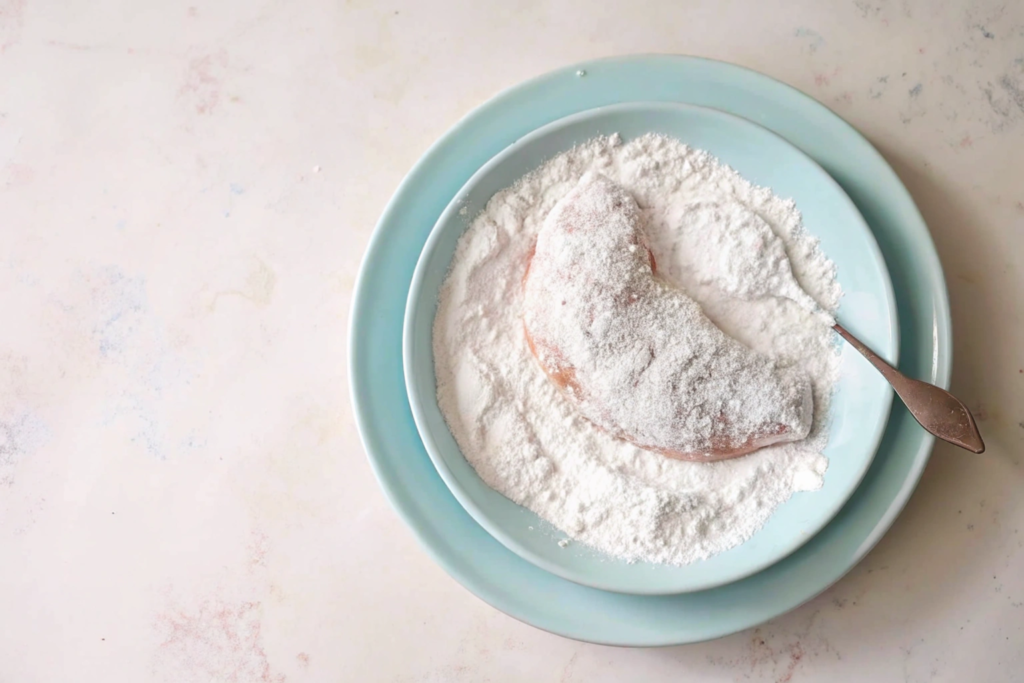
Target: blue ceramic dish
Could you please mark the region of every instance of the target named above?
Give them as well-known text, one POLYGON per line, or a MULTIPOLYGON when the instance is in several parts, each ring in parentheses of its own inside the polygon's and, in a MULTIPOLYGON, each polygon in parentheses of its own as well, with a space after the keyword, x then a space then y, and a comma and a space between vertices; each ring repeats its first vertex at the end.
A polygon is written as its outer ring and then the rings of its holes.
POLYGON ((891 363, 895 359, 898 331, 894 298, 884 260, 870 231, 846 194, 816 163, 774 133, 743 119, 708 108, 656 102, 619 104, 575 114, 540 128, 507 147, 474 174, 444 211, 427 240, 411 281, 404 326, 404 369, 410 404, 422 441, 442 478, 474 519, 511 550, 540 567, 566 579, 605 590, 644 595, 670 594, 708 589, 749 576, 790 554, 823 527, 848 499, 867 470, 882 434, 892 401, 892 388, 862 356, 847 345, 842 345, 842 373, 830 409, 829 468, 820 491, 798 493, 778 508, 765 526, 745 543, 708 559, 681 567, 638 562, 629 563, 577 544, 561 548, 557 542, 565 535, 488 487, 464 458, 438 409, 432 349, 432 329, 438 293, 460 237, 491 196, 556 155, 601 134, 617 133, 626 141, 650 132, 668 135, 717 156, 756 184, 773 188, 778 195, 794 199, 803 214, 805 228, 820 239, 825 253, 834 259, 845 296, 837 318, 891 363))
POLYGON ((842 577, 880 540, 909 499, 927 462, 933 441, 900 404, 894 406, 878 451, 859 488, 828 525, 797 551, 759 573, 719 588, 670 596, 634 596, 581 586, 540 569, 509 550, 472 519, 443 482, 420 441, 407 399, 402 366, 402 327, 409 284, 425 240, 452 197, 483 164, 514 141, 551 121, 597 107, 624 102, 661 101, 698 104, 743 116, 777 133, 819 163, 846 191, 872 230, 889 268, 900 316, 900 369, 911 375, 948 388, 952 352, 948 301, 942 271, 927 229, 909 194, 882 156, 855 130, 821 104, 782 83, 738 66, 697 58, 657 55, 602 60, 560 69, 502 93, 467 116, 426 153, 403 181, 383 214, 366 253, 353 300, 349 348, 350 384, 356 419, 370 462, 389 500, 435 560, 474 594, 515 618, 552 632, 590 642, 636 646, 670 645, 705 640, 752 627, 804 603, 842 577))

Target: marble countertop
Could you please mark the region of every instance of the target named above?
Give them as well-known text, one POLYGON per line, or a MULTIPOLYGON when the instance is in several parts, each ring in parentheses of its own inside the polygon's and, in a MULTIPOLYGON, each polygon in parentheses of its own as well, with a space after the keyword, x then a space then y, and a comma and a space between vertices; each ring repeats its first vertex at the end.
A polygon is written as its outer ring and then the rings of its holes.
POLYGON ((551 681, 1012 681, 1024 676, 1024 316, 1024 8, 1005 2, 655 2, 641 12, 624 0, 584 3, 337 0, 161 3, 0 0, 0 667, 0 680, 14 682, 551 681), (975 410, 989 450, 977 457, 939 445, 916 494, 887 537, 850 575, 814 601, 760 628, 700 645, 639 651, 581 644, 533 629, 479 602, 431 561, 387 503, 373 477, 352 418, 345 367, 347 322, 354 278, 376 219, 398 182, 426 147, 459 117, 500 89, 569 62, 633 52, 680 52, 722 59, 758 69, 814 96, 862 130, 892 163, 923 211, 947 272, 955 330, 954 390, 975 410))

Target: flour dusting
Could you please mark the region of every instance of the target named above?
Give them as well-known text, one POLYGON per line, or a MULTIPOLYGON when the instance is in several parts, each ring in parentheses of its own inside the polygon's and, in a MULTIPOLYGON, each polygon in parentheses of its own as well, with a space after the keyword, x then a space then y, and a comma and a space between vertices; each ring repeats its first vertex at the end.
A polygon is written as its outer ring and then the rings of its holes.
POLYGON ((624 144, 617 136, 596 138, 554 158, 490 200, 461 239, 440 296, 434 327, 434 353, 439 405, 464 455, 489 486, 544 518, 573 539, 625 560, 686 564, 729 549, 747 540, 792 493, 820 488, 825 473, 828 405, 838 373, 839 357, 829 324, 841 294, 833 265, 804 230, 795 204, 753 185, 707 153, 660 135, 647 135, 624 144), (813 422, 806 440, 766 447, 748 456, 714 463, 677 461, 616 438, 596 426, 549 380, 531 353, 523 332, 523 276, 538 232, 554 206, 589 172, 597 172, 626 189, 638 205, 660 278, 686 292, 725 333, 771 360, 772 365, 809 379, 813 398, 813 422))
POLYGON ((539 234, 524 283, 524 328, 531 350, 547 374, 586 418, 612 435, 667 456, 704 462, 734 457, 776 443, 806 439, 812 422, 810 385, 802 374, 750 349, 721 331, 682 289, 658 277, 638 204, 626 190, 601 174, 589 173, 550 212, 539 234))

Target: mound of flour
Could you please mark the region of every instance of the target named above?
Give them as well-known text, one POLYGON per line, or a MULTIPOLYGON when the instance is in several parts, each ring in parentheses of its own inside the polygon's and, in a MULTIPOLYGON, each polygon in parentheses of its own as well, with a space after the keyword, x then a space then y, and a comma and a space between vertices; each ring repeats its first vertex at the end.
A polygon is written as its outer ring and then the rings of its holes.
POLYGON ((734 547, 750 537, 793 492, 820 488, 828 462, 821 453, 826 441, 828 405, 840 364, 827 312, 835 311, 841 294, 833 265, 803 229, 796 205, 752 184, 708 154, 663 136, 649 135, 624 144, 615 136, 598 138, 558 156, 491 199, 461 239, 440 296, 434 327, 434 353, 439 405, 464 455, 490 487, 533 511, 576 540, 620 558, 682 565, 734 547), (527 347, 522 328, 522 279, 533 242, 548 212, 589 171, 598 171, 629 191, 642 209, 660 276, 685 290, 724 332, 784 365, 794 365, 812 381, 815 420, 807 440, 763 449, 749 456, 712 464, 672 460, 611 437, 585 420, 546 377, 527 347))

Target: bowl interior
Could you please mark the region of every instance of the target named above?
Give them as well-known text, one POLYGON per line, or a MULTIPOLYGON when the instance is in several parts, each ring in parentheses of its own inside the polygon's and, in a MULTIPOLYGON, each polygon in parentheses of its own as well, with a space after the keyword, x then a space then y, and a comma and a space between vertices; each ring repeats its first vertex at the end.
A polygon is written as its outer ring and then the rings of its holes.
POLYGON ((439 218, 421 253, 408 296, 403 341, 404 370, 409 398, 418 431, 439 474, 465 509, 492 535, 523 558, 559 576, 585 585, 624 593, 658 595, 702 590, 747 577, 790 554, 823 527, 856 489, 877 448, 891 407, 892 390, 879 374, 848 345, 842 347, 840 379, 832 401, 829 440, 825 452, 830 464, 821 490, 796 494, 778 508, 763 528, 745 543, 708 559, 682 567, 625 562, 577 544, 562 548, 556 542, 566 536, 534 514, 487 487, 461 453, 437 405, 431 333, 439 291, 461 235, 492 195, 556 155, 598 135, 617 133, 626 141, 650 132, 665 134, 713 154, 756 184, 771 187, 776 194, 794 199, 802 213, 805 228, 820 239, 823 250, 836 264, 844 295, 837 317, 842 324, 890 362, 895 362, 898 345, 896 309, 889 276, 874 237, 848 197, 824 170, 780 137, 747 120, 709 108, 669 103, 629 103, 586 111, 549 124, 514 143, 488 162, 469 180, 439 218))

